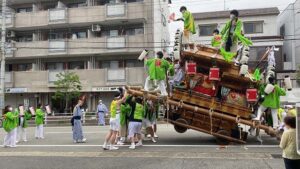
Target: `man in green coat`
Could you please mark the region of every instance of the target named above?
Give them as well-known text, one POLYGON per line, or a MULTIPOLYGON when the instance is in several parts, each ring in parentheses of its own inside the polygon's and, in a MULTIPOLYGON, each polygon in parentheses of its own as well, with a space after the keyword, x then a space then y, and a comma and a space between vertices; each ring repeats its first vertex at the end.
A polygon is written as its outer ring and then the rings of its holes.
POLYGON ((45 114, 43 110, 42 111, 42 106, 43 105, 39 104, 38 103, 35 116, 35 120, 36 128, 35 135, 36 139, 44 139, 44 120, 45 114))
POLYGON ((252 43, 249 39, 245 38, 242 34, 242 28, 243 24, 241 20, 238 18, 239 14, 240 13, 236 10, 232 10, 230 13, 230 21, 228 21, 221 31, 222 41, 222 48, 224 48, 226 52, 237 53, 238 41, 240 41, 246 46, 252 45, 252 43))
MULTIPOLYGON (((285 96, 286 94, 286 93, 285 89, 279 87, 274 81, 275 81, 273 77, 270 77, 269 80, 270 83, 274 85, 274 89, 272 93, 268 94, 265 96, 263 101, 258 109, 257 113, 257 117, 252 119, 258 121, 261 119, 263 112, 267 110, 267 108, 270 108, 272 113, 273 128, 276 129, 277 129, 279 125, 278 118, 278 110, 280 107, 280 96, 285 96)), ((265 90, 265 85, 261 89, 265 90)), ((264 91, 260 91, 263 92, 264 94, 264 91)))
POLYGON ((3 127, 5 131, 7 134, 5 136, 3 146, 6 147, 16 147, 16 130, 17 126, 16 119, 18 119, 19 116, 14 113, 12 107, 10 106, 6 106, 3 115, 3 127))
POLYGON ((180 9, 180 11, 182 14, 182 18, 177 19, 177 21, 181 21, 180 20, 184 22, 183 43, 182 41, 183 45, 188 45, 191 41, 190 39, 193 34, 196 34, 196 30, 194 20, 194 18, 191 12, 187 10, 188 9, 184 6, 183 5, 180 9))
POLYGON ((148 91, 152 88, 153 81, 157 82, 158 88, 163 96, 167 96, 168 94, 166 90, 166 76, 168 69, 169 71, 170 64, 164 59, 163 58, 163 54, 160 50, 158 53, 157 51, 157 58, 150 59, 145 62, 147 63, 145 63, 148 68, 148 71, 149 77, 147 77, 145 84, 145 90, 148 91))

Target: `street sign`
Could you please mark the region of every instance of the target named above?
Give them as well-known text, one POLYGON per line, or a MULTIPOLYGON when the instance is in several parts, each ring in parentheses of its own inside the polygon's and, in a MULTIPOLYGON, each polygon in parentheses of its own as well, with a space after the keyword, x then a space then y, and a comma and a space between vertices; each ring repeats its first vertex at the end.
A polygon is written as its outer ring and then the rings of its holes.
POLYGON ((297 147, 297 151, 300 156, 300 103, 297 103, 296 106, 297 113, 296 118, 296 131, 297 147))

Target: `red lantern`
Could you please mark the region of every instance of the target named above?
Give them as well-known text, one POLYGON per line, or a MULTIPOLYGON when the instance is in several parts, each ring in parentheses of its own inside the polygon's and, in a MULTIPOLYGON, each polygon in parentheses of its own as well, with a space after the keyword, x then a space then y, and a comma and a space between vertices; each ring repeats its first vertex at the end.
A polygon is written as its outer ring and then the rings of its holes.
POLYGON ((246 92, 247 101, 250 102, 256 102, 257 100, 257 89, 247 89, 246 92))
POLYGON ((219 81, 220 79, 220 69, 218 68, 210 68, 209 76, 209 80, 214 81, 219 81))
POLYGON ((196 73, 196 63, 192 62, 187 62, 186 65, 186 73, 189 75, 195 75, 196 73))

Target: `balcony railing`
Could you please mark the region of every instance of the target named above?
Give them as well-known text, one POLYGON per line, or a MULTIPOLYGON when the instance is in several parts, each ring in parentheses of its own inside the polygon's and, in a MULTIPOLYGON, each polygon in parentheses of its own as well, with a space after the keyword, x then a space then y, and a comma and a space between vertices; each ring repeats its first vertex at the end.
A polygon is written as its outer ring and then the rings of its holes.
POLYGON ((124 3, 120 3, 122 4, 107 4, 106 7, 106 17, 119 17, 126 16, 126 4, 124 3))
POLYGON ((125 48, 126 46, 126 38, 124 37, 107 37, 107 44, 106 42, 107 46, 105 46, 109 49, 121 48, 125 48))
POLYGON ((16 51, 12 51, 13 53, 13 57, 44 57, 50 55, 82 55, 97 54, 102 53, 121 52, 119 51, 126 52, 140 52, 145 45, 144 43, 147 42, 147 37, 142 34, 138 35, 129 36, 113 37, 109 37, 93 38, 81 39, 55 40, 43 41, 21 42, 17 42, 13 45, 13 49, 16 49, 16 51))
POLYGON ((50 40, 49 43, 49 53, 59 53, 66 52, 66 41, 64 40, 50 40))
POLYGON ((18 13, 14 14, 10 17, 8 16, 6 23, 11 23, 15 28, 34 27, 48 27, 49 25, 64 24, 75 24, 86 23, 97 23, 101 24, 103 22, 107 22, 107 20, 122 19, 127 19, 132 20, 136 19, 140 20, 147 20, 149 13, 144 6, 146 4, 142 2, 135 2, 131 3, 110 4, 98 6, 91 6, 76 8, 71 8, 51 9, 43 11, 44 10, 34 12, 18 13))
POLYGON ((126 76, 125 69, 108 69, 107 72, 107 81, 120 81, 118 82, 122 81, 120 82, 126 81, 126 76))
MULTIPOLYGON (((144 68, 140 67, 133 67, 135 68, 113 69, 91 69, 71 70, 68 71, 73 72, 78 75, 82 86, 82 91, 92 91, 93 88, 98 87, 112 86, 121 85, 143 85, 145 77, 144 74, 144 68)), ((28 89, 28 92, 45 92, 54 91, 53 87, 55 87, 54 82, 58 80, 56 75, 62 71, 27 71, 7 72, 5 76, 6 87, 23 88, 28 89)))
POLYGON ((64 23, 68 22, 67 21, 67 8, 62 8, 60 9, 49 9, 49 24, 64 23))
POLYGON ((12 72, 6 72, 5 75, 5 83, 11 83, 13 79, 13 76, 12 78, 13 74, 12 72))
POLYGON ((58 79, 57 75, 62 71, 49 71, 48 76, 48 81, 49 83, 53 83, 58 80, 58 79))

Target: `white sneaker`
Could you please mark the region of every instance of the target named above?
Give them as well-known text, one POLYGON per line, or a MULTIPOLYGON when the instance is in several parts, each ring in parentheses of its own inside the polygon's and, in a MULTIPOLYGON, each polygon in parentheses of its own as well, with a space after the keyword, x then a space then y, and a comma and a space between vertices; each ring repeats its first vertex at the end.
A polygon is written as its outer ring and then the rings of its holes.
POLYGON ((19 141, 16 141, 16 143, 19 143, 19 141))
POLYGON ((118 150, 119 148, 114 146, 110 146, 109 150, 113 151, 114 150, 118 150))
POLYGON ((140 141, 135 145, 138 146, 143 146, 142 141, 140 141))
POLYGON ((104 143, 102 147, 103 149, 104 150, 109 150, 109 147, 105 144, 104 143))
POLYGON ((85 138, 84 138, 80 141, 83 143, 84 143, 88 140, 85 138))
POLYGON ((130 149, 135 149, 135 144, 133 142, 129 148, 130 149))
POLYGON ((23 140, 23 142, 27 142, 29 140, 23 140))
POLYGON ((147 138, 151 138, 151 134, 149 134, 148 133, 147 138))
POLYGON ((154 137, 157 138, 158 138, 157 134, 155 133, 154 132, 154 137))
POLYGON ((151 141, 154 143, 156 143, 157 142, 154 137, 153 139, 152 137, 151 141))
POLYGON ((126 143, 121 142, 123 141, 119 141, 118 140, 117 145, 124 145, 126 143))

